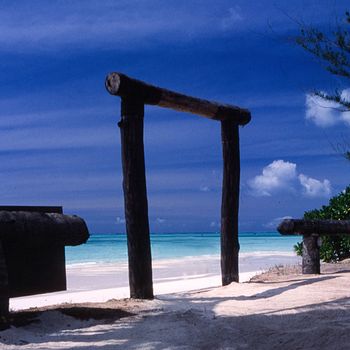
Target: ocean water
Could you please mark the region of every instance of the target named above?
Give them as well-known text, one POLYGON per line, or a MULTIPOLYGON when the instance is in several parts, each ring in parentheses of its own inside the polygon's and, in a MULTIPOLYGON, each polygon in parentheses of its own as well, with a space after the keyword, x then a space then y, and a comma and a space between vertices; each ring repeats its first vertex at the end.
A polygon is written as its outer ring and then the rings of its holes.
MULTIPOLYGON (((220 255, 220 233, 158 233, 156 234, 151 234, 152 256, 153 259, 168 259, 195 256, 220 255)), ((110 262, 127 262, 127 242, 125 234, 92 234, 86 244, 75 247, 66 247, 66 256, 67 264, 80 264, 110 262)), ((239 234, 240 253, 293 252, 293 246, 302 239, 298 236, 282 236, 278 233, 272 232, 260 233, 248 232, 239 234)))

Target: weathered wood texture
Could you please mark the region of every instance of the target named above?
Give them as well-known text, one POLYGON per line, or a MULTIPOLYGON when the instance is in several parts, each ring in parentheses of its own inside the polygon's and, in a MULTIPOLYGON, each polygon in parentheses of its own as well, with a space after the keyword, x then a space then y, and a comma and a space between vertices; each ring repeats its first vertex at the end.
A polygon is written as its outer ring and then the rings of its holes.
MULTIPOLYGON (((8 293, 10 297, 16 297, 57 291, 66 289, 65 254, 64 245, 78 245, 86 242, 89 236, 88 230, 84 220, 76 216, 71 216, 55 213, 36 212, 26 211, 0 211, 0 240, 2 244, 2 255, 7 267, 8 293)), ((27 208, 31 210, 34 208, 27 208)))
POLYGON ((239 253, 238 228, 239 195, 240 173, 239 131, 238 124, 229 120, 221 121, 221 131, 223 154, 223 179, 222 196, 221 219, 221 260, 222 284, 226 285, 232 282, 239 282, 239 268, 238 257, 239 253))
POLYGON ((75 246, 86 242, 89 237, 89 233, 85 221, 77 216, 72 216, 55 213, 43 213, 35 212, 15 211, 11 212, 7 211, 0 211, 0 239, 4 242, 15 241, 18 245, 22 242, 40 242, 47 241, 52 245, 56 244, 61 245, 68 245, 75 246))
POLYGON ((350 234, 350 220, 314 220, 292 219, 286 219, 281 222, 277 228, 278 232, 283 235, 305 235, 309 234, 330 235, 337 235, 350 234))
POLYGON ((223 285, 239 280, 238 275, 238 255, 239 251, 238 232, 239 189, 240 175, 239 138, 238 126, 247 124, 252 117, 248 110, 231 105, 223 104, 189 96, 154 86, 115 72, 108 75, 105 82, 106 88, 110 94, 122 97, 122 119, 121 124, 123 169, 124 179, 123 183, 128 240, 129 258, 129 272, 131 296, 144 298, 153 296, 151 281, 152 277, 151 264, 151 254, 149 246, 149 236, 148 215, 145 178, 143 140, 143 123, 144 105, 149 104, 204 116, 210 119, 221 121, 224 167, 221 219, 221 258, 222 280, 223 285))
POLYGON ((156 105, 167 108, 199 115, 216 120, 230 120, 240 125, 245 125, 250 121, 251 116, 248 110, 231 105, 219 103, 193 97, 150 85, 146 83, 129 77, 123 74, 114 72, 109 74, 106 79, 105 86, 110 94, 120 96, 123 98, 128 98, 132 97, 137 99, 145 104, 156 105))
POLYGON ((312 235, 306 234, 308 235, 303 235, 303 243, 302 266, 302 274, 320 274, 320 253, 318 244, 319 236, 317 235, 312 235))
POLYGON ((320 235, 328 235, 332 236, 343 235, 350 235, 350 220, 315 220, 293 219, 286 219, 281 222, 277 228, 278 231, 283 235, 303 235, 302 270, 303 274, 320 274, 320 248, 319 243, 320 235))
POLYGON ((128 247, 129 275, 130 294, 131 298, 146 299, 153 299, 153 293, 151 251, 149 227, 145 168, 143 135, 144 105, 141 100, 122 98, 121 120, 119 123, 121 134, 122 154, 123 176, 123 184, 125 207, 125 213, 128 247))

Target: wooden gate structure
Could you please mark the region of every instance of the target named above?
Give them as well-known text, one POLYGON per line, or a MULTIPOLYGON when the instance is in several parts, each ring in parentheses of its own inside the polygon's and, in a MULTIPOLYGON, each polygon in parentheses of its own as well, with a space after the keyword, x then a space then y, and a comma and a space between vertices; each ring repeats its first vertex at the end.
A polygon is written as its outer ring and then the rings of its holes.
POLYGON ((303 235, 302 250, 302 274, 320 274, 320 249, 321 243, 320 239, 322 235, 329 236, 333 236, 350 235, 350 220, 316 220, 294 219, 286 219, 281 222, 277 228, 278 232, 283 235, 303 235))
POLYGON ((118 125, 121 131, 122 160, 123 174, 123 184, 128 251, 130 298, 153 299, 152 267, 145 169, 143 134, 144 105, 149 104, 195 114, 221 122, 221 136, 223 152, 223 177, 221 219, 221 269, 223 285, 239 281, 238 256, 239 251, 238 228, 239 193, 240 177, 239 126, 249 123, 251 116, 249 111, 232 105, 222 104, 184 95, 176 92, 154 86, 119 73, 112 72, 108 75, 105 82, 106 88, 111 95, 121 96, 121 119, 118 125))

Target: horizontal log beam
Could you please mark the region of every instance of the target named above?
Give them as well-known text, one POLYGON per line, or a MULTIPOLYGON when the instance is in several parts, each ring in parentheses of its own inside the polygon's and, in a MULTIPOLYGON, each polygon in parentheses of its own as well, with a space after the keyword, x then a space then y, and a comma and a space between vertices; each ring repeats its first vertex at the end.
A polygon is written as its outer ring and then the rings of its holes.
POLYGON ((214 102, 189 96, 151 85, 146 83, 129 77, 123 74, 113 72, 108 75, 105 82, 106 88, 110 94, 122 97, 128 99, 128 98, 137 99, 143 102, 144 104, 155 105, 162 107, 195 114, 216 120, 231 120, 240 125, 246 125, 251 119, 251 114, 247 109, 243 109, 236 106, 214 102))
POLYGON ((278 232, 283 235, 308 235, 312 234, 323 235, 350 235, 350 220, 314 220, 292 219, 286 219, 281 222, 277 228, 278 232))
POLYGON ((0 240, 5 241, 11 241, 16 240, 20 244, 27 241, 36 242, 49 242, 53 244, 75 246, 86 242, 89 237, 88 229, 83 219, 77 216, 73 216, 54 213, 26 212, 24 211, 0 211, 0 240))

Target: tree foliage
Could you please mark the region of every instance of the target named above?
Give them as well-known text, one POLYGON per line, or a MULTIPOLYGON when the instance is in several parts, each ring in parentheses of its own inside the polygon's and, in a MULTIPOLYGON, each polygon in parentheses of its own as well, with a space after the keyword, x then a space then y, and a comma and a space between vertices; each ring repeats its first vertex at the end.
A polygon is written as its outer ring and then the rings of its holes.
MULTIPOLYGON (((347 11, 342 22, 335 25, 333 30, 326 32, 314 27, 300 24, 300 34, 295 37, 295 42, 304 49, 322 61, 325 65, 326 70, 332 74, 342 79, 347 83, 350 78, 350 12, 347 11)), ((339 107, 337 109, 342 112, 350 111, 350 100, 349 91, 345 91, 340 89, 335 89, 332 93, 328 93, 318 90, 313 90, 313 95, 320 97, 324 100, 337 103, 339 107)), ((340 153, 348 160, 350 160, 350 152, 349 141, 344 141, 332 147, 340 153)))
MULTIPOLYGON (((337 25, 335 29, 328 34, 314 27, 301 26, 300 34, 295 38, 296 43, 309 52, 323 61, 326 65, 326 69, 332 74, 346 79, 350 79, 350 12, 345 12, 345 19, 342 23, 337 25)), ((350 110, 350 102, 339 89, 330 94, 315 90, 314 94, 328 101, 332 101, 338 103, 346 111, 350 110)))
MULTIPOLYGON (((350 12, 346 11, 344 19, 342 23, 336 25, 334 29, 326 33, 326 32, 314 27, 301 25, 300 34, 295 39, 296 43, 304 49, 322 61, 326 65, 325 69, 332 74, 347 81, 350 79, 350 12)), ((318 209, 305 212, 304 219, 322 219, 345 220, 350 220, 350 185, 342 193, 330 199, 329 205, 325 205, 318 209)), ((322 236, 322 242, 320 250, 320 258, 326 262, 343 260, 350 257, 350 236, 322 236)), ((338 104, 341 111, 350 111, 350 97, 340 90, 336 90, 331 93, 315 90, 313 94, 320 97, 325 100, 334 102, 338 104)), ((302 255, 302 244, 299 243, 294 247, 298 255, 302 255)), ((350 160, 350 153, 344 145, 344 156, 350 160)))
MULTIPOLYGON (((304 213, 304 219, 315 220, 324 220, 328 219, 337 220, 350 220, 350 185, 345 190, 338 195, 330 199, 329 204, 323 206, 319 209, 315 209, 304 213)), ((350 257, 350 235, 341 235, 339 236, 321 236, 322 243, 320 249, 320 256, 323 261, 328 262, 333 262, 342 260, 350 257)), ((302 255, 302 243, 299 243, 294 247, 298 255, 302 255)))

